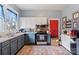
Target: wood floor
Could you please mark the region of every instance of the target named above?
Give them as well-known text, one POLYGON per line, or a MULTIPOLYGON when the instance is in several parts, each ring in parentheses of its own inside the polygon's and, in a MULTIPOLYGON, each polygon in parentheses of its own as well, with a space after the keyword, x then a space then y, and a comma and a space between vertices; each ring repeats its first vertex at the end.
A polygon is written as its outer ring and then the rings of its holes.
POLYGON ((54 46, 59 46, 59 40, 55 38, 53 39, 51 39, 51 45, 54 46))
POLYGON ((61 46, 48 46, 44 45, 43 47, 43 45, 41 46, 37 45, 39 46, 29 46, 25 45, 17 54, 18 55, 71 55, 71 53, 69 52, 61 46))

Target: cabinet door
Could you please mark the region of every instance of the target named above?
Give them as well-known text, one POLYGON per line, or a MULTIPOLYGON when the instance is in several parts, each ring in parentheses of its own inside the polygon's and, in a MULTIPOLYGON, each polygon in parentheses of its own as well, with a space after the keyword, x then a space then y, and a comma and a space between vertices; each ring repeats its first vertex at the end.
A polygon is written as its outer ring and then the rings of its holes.
POLYGON ((24 44, 24 35, 21 35, 21 43, 23 47, 24 44))
POLYGON ((18 50, 22 47, 21 40, 19 36, 18 41, 18 50))
POLYGON ((6 45, 10 44, 10 41, 8 40, 2 43, 2 47, 6 46, 6 45))
POLYGON ((17 37, 18 41, 18 51, 24 44, 24 35, 19 36, 17 37))
POLYGON ((10 55, 10 45, 9 44, 5 46, 2 46, 2 55, 10 55))
POLYGON ((29 44, 30 42, 30 40, 28 34, 25 34, 24 37, 24 44, 29 44))
POLYGON ((17 38, 16 40, 15 38, 11 40, 11 55, 12 55, 16 54, 17 50, 17 38))
POLYGON ((77 51, 78 56, 79 54, 79 38, 76 39, 77 51))
POLYGON ((10 41, 6 41, 2 43, 2 48, 1 46, 2 50, 2 55, 10 55, 10 41))
POLYGON ((18 38, 21 39, 21 44, 23 47, 24 43, 24 35, 22 35, 18 38))
POLYGON ((1 54, 1 43, 0 45, 0 56, 1 54))

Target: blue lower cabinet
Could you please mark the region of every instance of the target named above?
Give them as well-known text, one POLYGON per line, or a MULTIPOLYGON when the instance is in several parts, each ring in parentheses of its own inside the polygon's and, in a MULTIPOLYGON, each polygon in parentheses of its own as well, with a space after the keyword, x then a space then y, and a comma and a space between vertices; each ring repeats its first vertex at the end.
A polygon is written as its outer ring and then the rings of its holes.
POLYGON ((1 54, 1 43, 0 45, 0 56, 1 54))
POLYGON ((49 33, 48 35, 48 43, 50 46, 51 42, 51 38, 49 33))
POLYGON ((10 55, 10 41, 6 41, 2 43, 2 55, 10 55))
POLYGON ((25 34, 24 37, 24 44, 28 45, 29 43, 30 45, 30 39, 28 34, 25 34))
POLYGON ((28 32, 28 37, 30 45, 31 44, 35 44, 35 33, 31 32, 29 34, 28 32))
POLYGON ((13 39, 11 39, 11 55, 15 55, 18 49, 18 45, 17 47, 18 43, 17 45, 17 39, 15 38, 13 39))

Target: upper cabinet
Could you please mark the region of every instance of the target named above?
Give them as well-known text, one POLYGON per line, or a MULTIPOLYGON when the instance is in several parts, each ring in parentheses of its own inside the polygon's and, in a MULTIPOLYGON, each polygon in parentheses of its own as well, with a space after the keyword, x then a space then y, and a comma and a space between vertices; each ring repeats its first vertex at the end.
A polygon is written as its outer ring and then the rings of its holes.
POLYGON ((20 20, 20 28, 35 28, 36 25, 43 25, 47 24, 47 17, 21 17, 20 20))

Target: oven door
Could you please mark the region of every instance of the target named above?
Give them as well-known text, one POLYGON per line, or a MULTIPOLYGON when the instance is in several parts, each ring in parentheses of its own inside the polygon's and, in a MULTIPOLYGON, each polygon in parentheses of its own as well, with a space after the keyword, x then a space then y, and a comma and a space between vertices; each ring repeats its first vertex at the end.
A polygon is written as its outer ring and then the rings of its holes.
POLYGON ((44 43, 46 42, 47 45, 47 34, 36 34, 36 45, 38 41, 39 42, 41 43, 39 44, 44 43))

